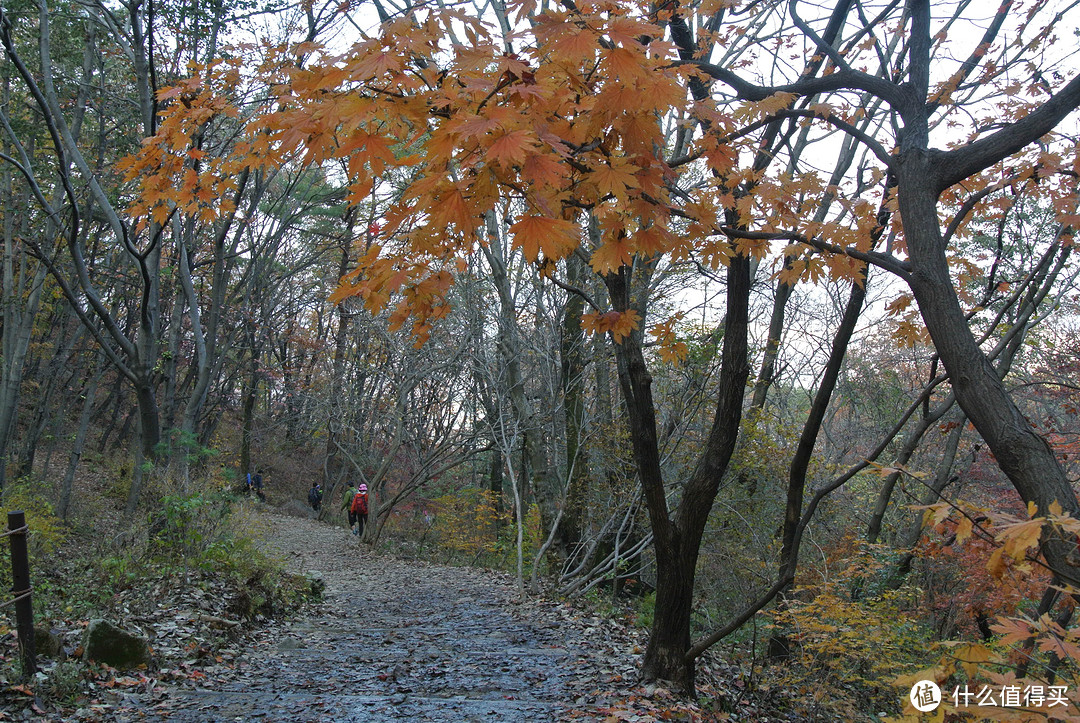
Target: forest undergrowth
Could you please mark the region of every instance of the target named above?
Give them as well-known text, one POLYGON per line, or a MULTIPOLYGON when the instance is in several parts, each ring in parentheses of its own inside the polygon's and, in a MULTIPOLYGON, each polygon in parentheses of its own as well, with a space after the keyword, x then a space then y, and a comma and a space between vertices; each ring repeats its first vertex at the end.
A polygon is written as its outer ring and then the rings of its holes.
MULTIPOLYGON (((921 720, 905 714, 905 691, 923 677, 964 685, 1008 684, 1022 677, 1009 674, 1026 654, 1031 681, 1064 684, 1075 697, 1075 632, 1068 621, 1040 618, 1034 609, 1045 583, 1029 560, 1041 522, 1003 516, 970 523, 977 509, 937 505, 926 512, 931 526, 907 579, 897 584, 895 550, 848 537, 832 542, 819 561, 809 561, 789 603, 757 617, 712 650, 700 663, 696 697, 687 701, 659 684, 637 685, 636 666, 651 627, 654 599, 646 579, 605 580, 575 595, 553 593, 556 562, 535 556, 544 540, 535 508, 523 515, 524 578, 538 580, 539 590, 529 598, 558 602, 562 626, 611 649, 612 670, 595 672, 593 683, 571 706, 570 717, 606 716, 608 720, 921 720), (768 656, 769 642, 778 636, 787 640, 787 655, 768 656)), ((296 572, 263 543, 287 517, 266 518, 269 509, 307 519, 315 516, 301 504, 301 485, 279 485, 264 503, 245 495, 211 466, 182 493, 165 494, 157 508, 125 525, 117 508, 123 492, 105 485, 66 523, 54 515, 43 486, 24 482, 7 488, 4 509, 24 509, 29 521, 39 671, 27 677, 21 669, 10 607, 0 628, 0 721, 83 715, 106 721, 119 693, 175 683, 196 684, 236 664, 257 631, 298 616, 320 599, 321 583, 296 572), (150 668, 123 672, 82 659, 82 637, 89 620, 103 617, 148 635, 154 653, 150 668)), ((387 558, 515 573, 515 521, 483 495, 465 489, 393 515, 374 552, 387 558)), ((954 720, 1000 719, 1003 711, 1017 720, 1070 720, 1075 709, 1071 702, 1056 710, 949 710, 954 720)), ((705 594, 695 617, 701 630, 724 612, 705 594)), ((324 524, 348 534, 335 513, 324 524)), ((1075 524, 1062 517, 1051 522, 1070 530, 1075 524)), ((6 547, 0 565, 11 569, 6 547)))

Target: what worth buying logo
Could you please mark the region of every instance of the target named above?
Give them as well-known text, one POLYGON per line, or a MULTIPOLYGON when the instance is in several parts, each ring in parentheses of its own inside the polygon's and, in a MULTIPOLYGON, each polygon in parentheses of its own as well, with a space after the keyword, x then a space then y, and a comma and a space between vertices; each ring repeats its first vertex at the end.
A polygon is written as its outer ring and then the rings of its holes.
POLYGON ((938 708, 942 701, 942 697, 940 688, 934 681, 926 680, 920 680, 913 685, 909 694, 909 698, 913 707, 920 712, 929 712, 938 708))

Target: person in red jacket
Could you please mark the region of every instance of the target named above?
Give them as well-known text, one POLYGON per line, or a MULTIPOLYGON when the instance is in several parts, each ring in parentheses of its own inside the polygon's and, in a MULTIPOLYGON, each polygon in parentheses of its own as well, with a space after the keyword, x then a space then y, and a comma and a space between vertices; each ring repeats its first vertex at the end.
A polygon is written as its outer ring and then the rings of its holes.
POLYGON ((357 526, 355 534, 362 538, 369 511, 367 488, 366 484, 360 484, 357 489, 350 506, 350 522, 355 519, 357 526))

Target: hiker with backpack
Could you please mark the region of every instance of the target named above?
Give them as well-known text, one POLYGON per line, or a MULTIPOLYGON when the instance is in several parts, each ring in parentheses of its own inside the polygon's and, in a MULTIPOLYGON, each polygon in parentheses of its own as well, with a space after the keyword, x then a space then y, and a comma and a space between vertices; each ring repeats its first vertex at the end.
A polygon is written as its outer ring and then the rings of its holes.
POLYGON ((321 487, 317 482, 313 482, 308 494, 308 502, 314 511, 319 512, 323 495, 321 487))
POLYGON ((356 535, 362 538, 369 511, 368 506, 368 497, 366 484, 361 483, 358 487, 350 505, 350 522, 355 519, 357 526, 356 535))
POLYGON ((350 482, 343 496, 341 507, 347 514, 350 530, 350 532, 355 533, 354 529, 356 522, 355 516, 351 508, 353 500, 358 490, 356 484, 350 482))

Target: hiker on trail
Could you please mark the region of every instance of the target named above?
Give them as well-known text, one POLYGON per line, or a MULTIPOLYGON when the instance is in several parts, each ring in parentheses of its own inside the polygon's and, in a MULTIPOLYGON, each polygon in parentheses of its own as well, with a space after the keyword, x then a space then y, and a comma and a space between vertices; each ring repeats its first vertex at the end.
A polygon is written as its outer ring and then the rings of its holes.
POLYGON ((364 530, 368 517, 368 497, 366 484, 360 484, 354 496, 350 506, 350 511, 356 520, 357 526, 357 530, 355 534, 362 538, 364 530))
POLYGON ((356 485, 351 481, 344 494, 341 509, 347 511, 348 520, 351 533, 355 534, 356 518, 352 510, 352 502, 358 490, 356 485))
POLYGON ((321 487, 317 482, 313 482, 308 494, 308 501, 313 510, 317 512, 320 510, 323 493, 321 487))
POLYGON ((254 491, 258 499, 265 502, 266 499, 263 493, 263 484, 262 471, 260 468, 251 479, 251 487, 254 491))

